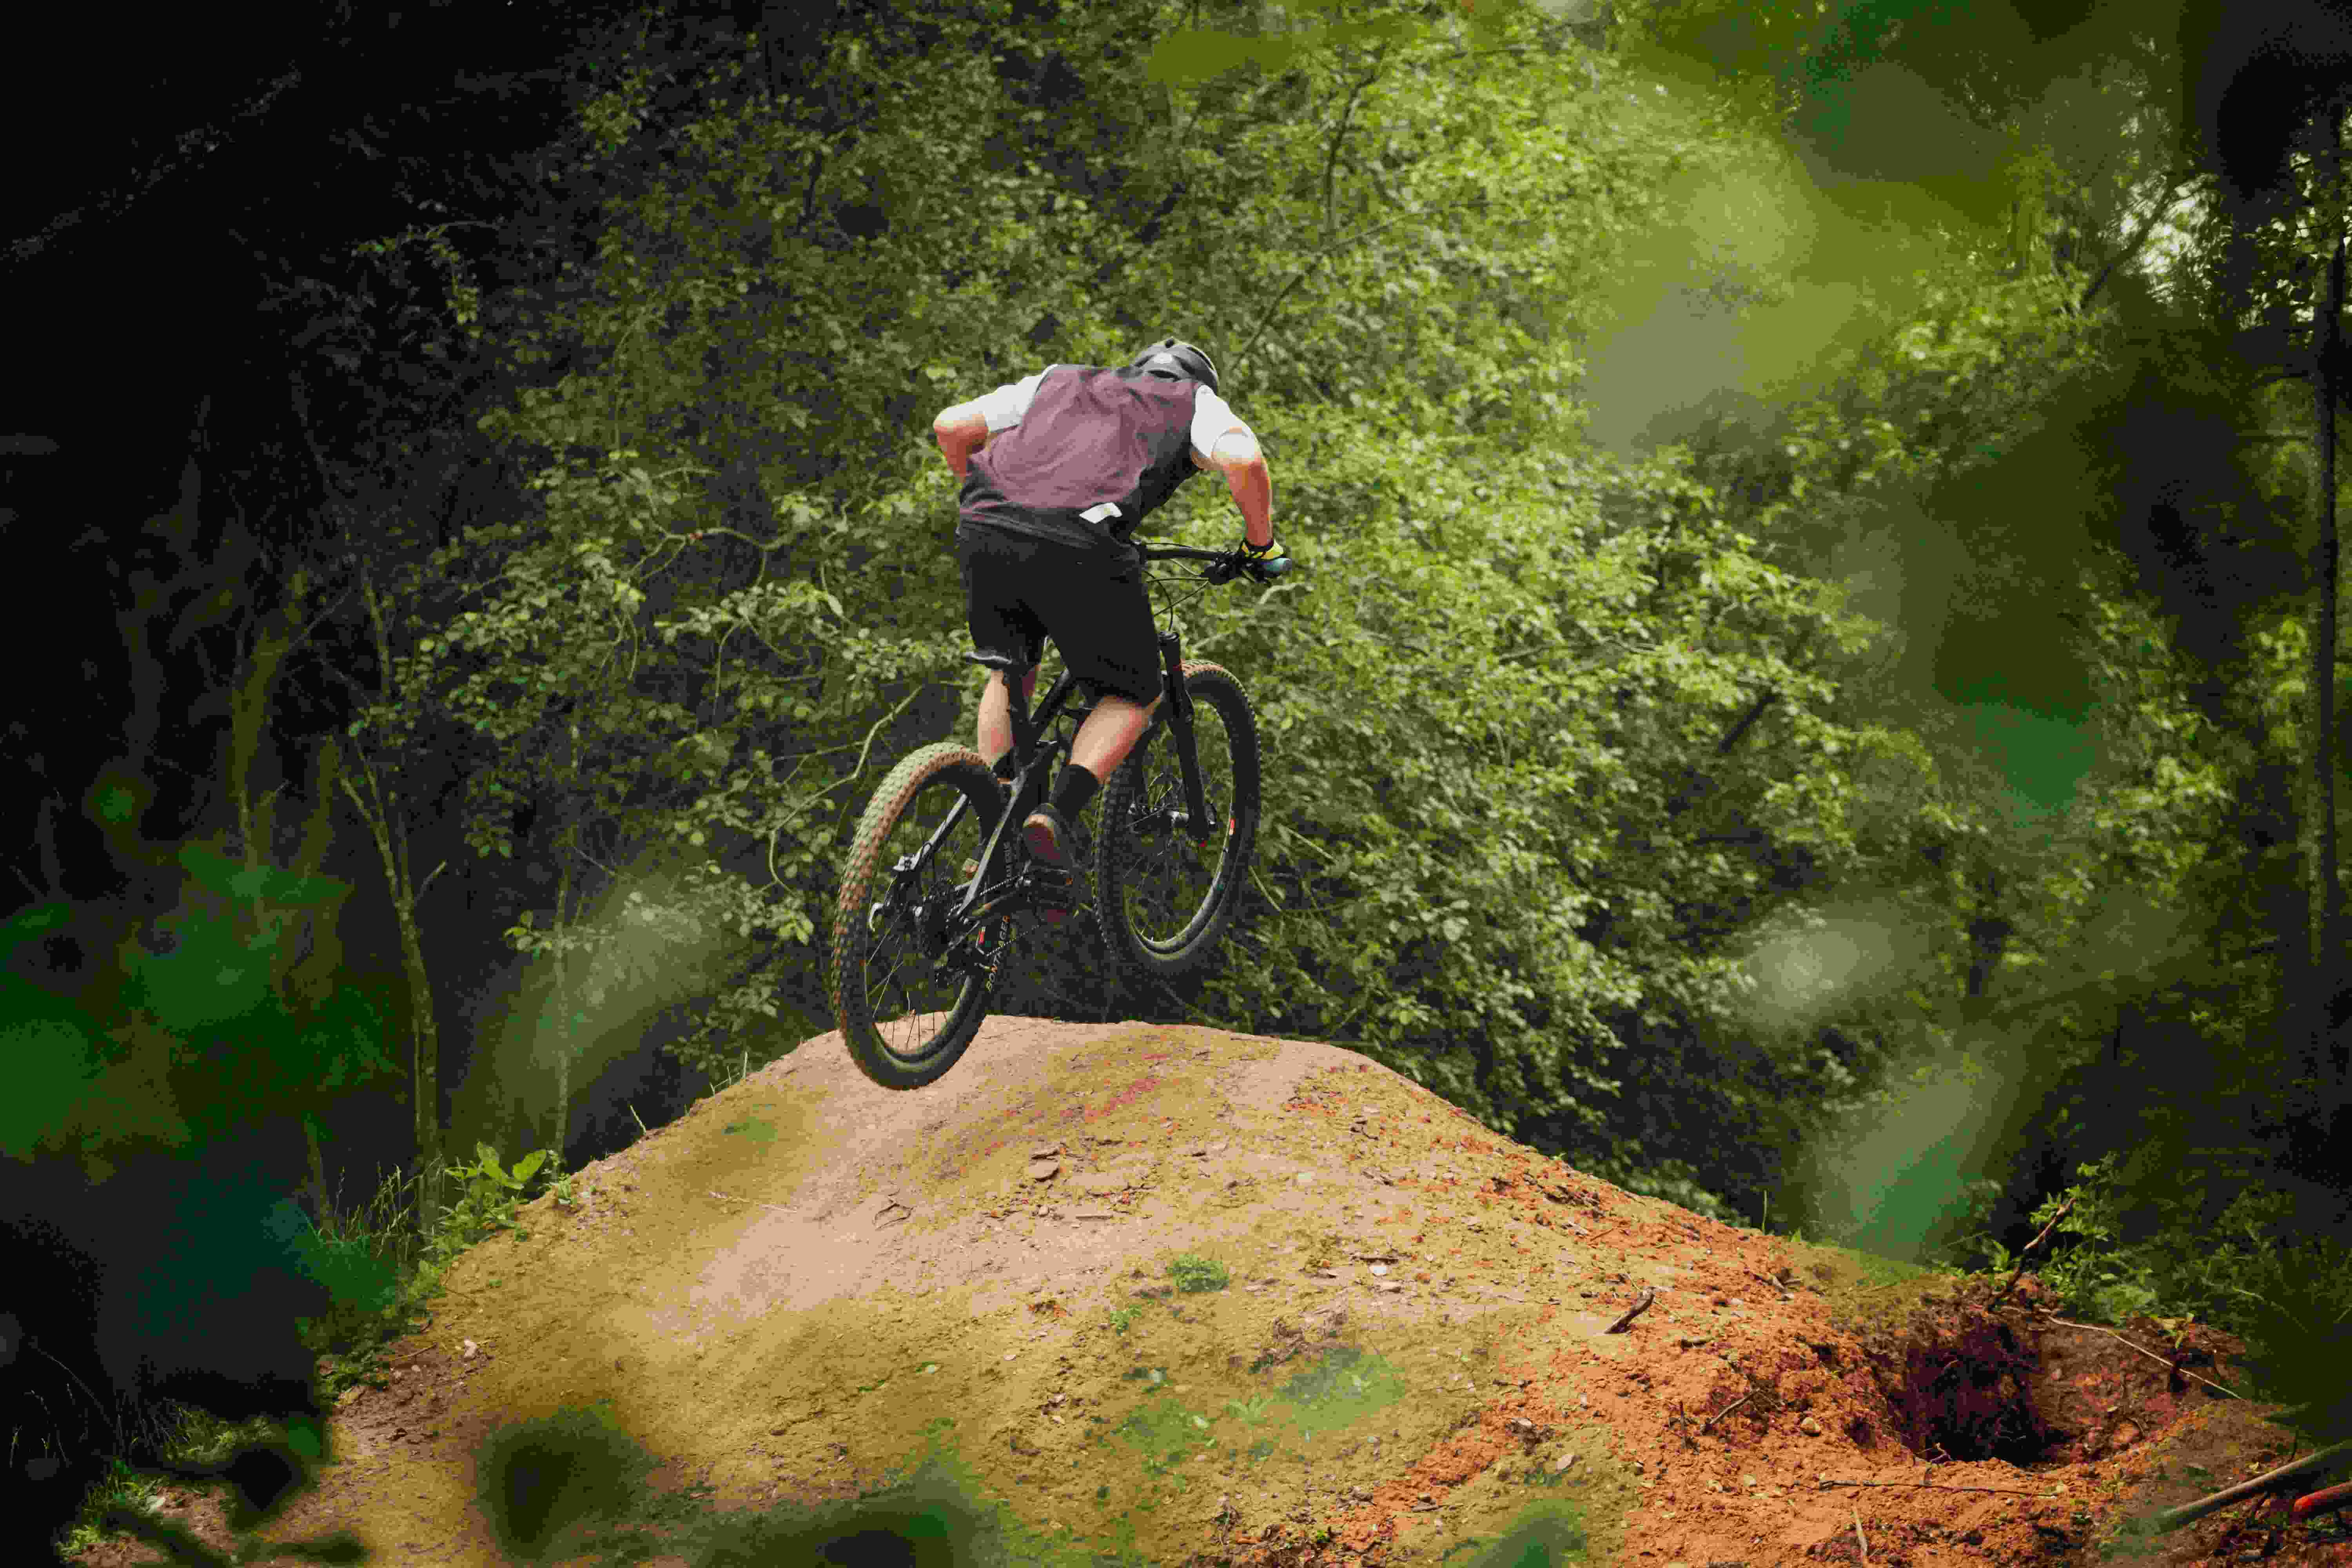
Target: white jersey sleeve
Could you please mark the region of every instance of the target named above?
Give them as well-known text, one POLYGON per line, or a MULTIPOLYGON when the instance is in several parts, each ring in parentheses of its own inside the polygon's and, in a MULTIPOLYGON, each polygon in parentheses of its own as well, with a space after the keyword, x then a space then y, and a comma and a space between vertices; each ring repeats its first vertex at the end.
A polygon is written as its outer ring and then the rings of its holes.
POLYGON ((1022 421, 1045 373, 1055 367, 1050 366, 1014 384, 999 386, 973 401, 985 417, 988 430, 992 433, 1016 426, 1022 421))
POLYGON ((1192 444, 1204 458, 1212 456, 1215 442, 1221 436, 1236 427, 1247 431, 1248 427, 1218 394, 1202 385, 1196 392, 1191 435, 1192 444))

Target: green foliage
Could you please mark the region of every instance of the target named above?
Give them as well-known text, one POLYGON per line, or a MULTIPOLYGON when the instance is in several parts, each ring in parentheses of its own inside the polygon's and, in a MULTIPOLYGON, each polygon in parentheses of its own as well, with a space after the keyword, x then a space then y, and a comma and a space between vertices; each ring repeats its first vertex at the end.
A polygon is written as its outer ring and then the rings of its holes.
POLYGON ((1262 1394, 1243 1401, 1229 1401, 1224 1408, 1227 1414, 1246 1426, 1255 1426, 1263 1422, 1273 1402, 1272 1394, 1262 1394))
POLYGON ((530 1179, 548 1162, 549 1151, 536 1149, 517 1159, 510 1169, 501 1165, 494 1150, 486 1143, 477 1143, 474 1163, 452 1164, 446 1173, 453 1181, 462 1184, 460 1194, 445 1215, 435 1216, 432 1244, 434 1261, 444 1263, 496 1229, 518 1230, 512 1212, 530 1179))
POLYGON ((1204 1258, 1187 1256, 1173 1260, 1169 1266, 1168 1272, 1181 1292, 1192 1293, 1223 1289, 1230 1280, 1230 1272, 1222 1263, 1204 1258))
MULTIPOLYGON (((2021 215, 1999 234, 1884 187, 1827 205, 1787 156, 1769 102, 1665 70, 1654 52, 1609 56, 1542 8, 1351 5, 1286 15, 1157 4, 1064 5, 1049 29, 899 5, 821 34, 791 92, 773 93, 755 39, 688 58, 644 32, 603 49, 548 183, 581 194, 593 241, 480 300, 493 351, 516 380, 480 429, 524 478, 522 504, 402 574, 392 696, 361 721, 393 752, 447 754, 465 774, 467 838, 483 863, 565 860, 580 901, 514 920, 511 945, 569 964, 556 1036, 667 977, 698 1014, 676 1054, 718 1079, 814 979, 842 842, 880 770, 908 746, 971 722, 960 588, 947 562, 952 491, 922 426, 929 412, 1055 361, 1112 362, 1165 325, 1210 343, 1280 476, 1280 529, 1302 571, 1185 611, 1186 643, 1248 684, 1267 742, 1267 819, 1249 909, 1219 974, 1140 1005, 1252 1030, 1349 1041, 1501 1126, 1638 1189, 1728 1216, 1728 1185, 1767 1180, 1828 1121, 1886 1103, 1889 1066, 1952 1039, 1954 1003, 2095 980, 2147 930, 2104 918, 2119 884, 2155 907, 2220 885, 2217 812, 2242 758, 2192 722, 2185 674, 2135 650, 2137 625, 2105 582, 2061 584, 2104 662, 2095 763, 2071 811, 2021 822, 1973 732, 1877 674, 1906 649, 1907 600, 1834 583, 1849 535, 1878 527, 1927 537, 2047 418, 2038 396, 2095 353, 2074 272, 2024 263, 2015 226, 2095 231, 2119 199, 2092 166, 2017 119, 2003 164, 2021 215), (1583 447, 1654 294, 1675 302, 1721 391, 1682 446, 1612 458, 1583 447), (1825 974, 1813 952, 1852 887, 1866 886, 1898 940, 1866 979, 1825 974)), ((1237 526, 1222 490, 1203 479, 1154 521, 1185 542, 1224 543, 1237 526)), ((1008 1006, 1068 1011, 1098 957, 1049 952, 1008 1006)), ((2093 1036, 2096 998, 2052 1014, 2071 1063, 2093 1036)))
MULTIPOLYGON (((0 1101, 0 1153, 19 1162, 30 1159, 36 1147, 55 1132, 104 1068, 110 1053, 101 1024, 71 1001, 6 973, 0 973, 0 1039, 13 1066, 14 1091, 0 1101)), ((65 928, 72 916, 69 903, 50 902, 19 911, 0 927, 0 959, 9 958, 22 945, 65 928)))
POLYGON ((2115 1154, 2077 1167, 2077 1184, 2044 1199, 2031 1217, 2038 1233, 2070 1199, 2074 1205, 2056 1224, 2056 1235, 2074 1240, 2063 1258, 2045 1271, 2048 1281, 2059 1293, 2105 1321, 2117 1322, 2151 1310, 2162 1297, 2154 1276, 2156 1258, 2139 1248, 2126 1252, 2121 1247, 2123 1207, 2130 1200, 2116 1189, 2115 1154))
POLYGON ((475 1461, 477 1481, 475 1505, 503 1549, 516 1558, 532 1561, 551 1554, 549 1547, 583 1521, 627 1515, 656 1462, 630 1437, 606 1401, 587 1406, 563 1406, 551 1415, 504 1424, 493 1428, 481 1444, 475 1461))
MULTIPOLYGON (((2074 1183, 2043 1198, 2026 1219, 2035 1235, 2053 1228, 2044 1247, 2022 1259, 2074 1312, 2108 1324, 2146 1317, 2169 1333, 2189 1320, 2221 1326, 2248 1341, 2253 1389, 2290 1408, 2290 1419, 2324 1425, 2339 1415, 2348 1389, 2336 1351, 2351 1311, 2352 1254, 2338 1238, 2307 1224, 2311 1202, 2266 1179, 2242 1152, 2199 1155, 2173 1168, 2158 1171, 2145 1151, 2127 1156, 2112 1152, 2076 1165, 2074 1183)), ((1995 1237, 1980 1234, 1960 1238, 1954 1263, 1974 1259, 1987 1273, 2005 1279, 2021 1260, 1995 1237)), ((1979 1217, 1991 1209, 1991 1183, 1972 1187, 1969 1212, 1979 1217)))
MULTIPOLYGON (((1590 62, 1540 49, 1484 67, 1462 59, 1445 27, 1402 8, 1290 43, 1284 73, 1223 72, 1171 89, 1196 134, 1171 143, 1129 116, 1079 164, 1024 160, 1071 133, 1021 109, 983 48, 946 47, 882 59, 853 34, 834 36, 817 74, 877 96, 855 131, 824 130, 740 89, 747 56, 707 62, 705 112, 658 126, 640 120, 642 87, 600 89, 587 159, 617 158, 620 142, 657 135, 669 161, 614 184, 597 252, 558 294, 500 303, 514 363, 574 367, 490 413, 483 428, 530 466, 535 516, 471 534, 403 579, 414 638, 396 657, 395 700, 363 721, 395 749, 465 735, 469 843, 486 858, 522 854, 510 824, 525 808, 555 833, 602 828, 615 848, 667 838, 766 875, 709 868, 675 902, 681 919, 749 941, 809 943, 824 914, 837 838, 856 812, 878 731, 954 670, 961 606, 944 557, 938 459, 906 432, 910 416, 1047 358, 1123 355, 1122 300, 1150 296, 1252 370, 1251 416, 1276 444, 1297 443, 1302 506, 1350 503, 1345 470, 1316 483, 1311 447, 1337 452, 1376 404, 1397 428, 1461 425, 1503 443, 1572 420, 1564 340, 1578 273, 1599 268, 1671 153, 1566 92, 1538 111, 1543 82, 1590 62), (1250 188, 1270 245, 1235 249, 1193 221, 1138 249, 1108 212, 1123 189, 1198 189, 1250 188), (1325 170, 1310 129, 1269 103, 1304 94, 1346 105, 1364 141, 1325 170), (845 248, 810 212, 878 198, 881 218, 845 248), (965 170, 955 201, 936 200, 896 173, 918 165, 965 170), (1554 198, 1587 179, 1607 189, 1619 215, 1554 198), (1018 334, 1046 300, 1059 342, 1018 334), (1233 313, 1248 299, 1276 302, 1254 323, 1233 313)), ((775 997, 722 982, 682 1057, 712 1064, 775 997)), ((1150 17, 1109 8, 1072 12, 1068 58, 1113 59, 1151 39, 1150 17)), ((609 952, 610 933, 541 937, 519 926, 509 937, 530 953, 609 952)), ((619 60, 605 81, 639 82, 641 67, 619 60)), ((1510 24, 1559 47, 1532 14, 1510 24)), ((1037 46, 991 35, 1011 55, 1037 46)))
POLYGON ((178 860, 199 885, 226 898, 298 909, 329 905, 351 894, 351 885, 331 878, 301 875, 265 864, 248 868, 199 844, 183 846, 178 860))

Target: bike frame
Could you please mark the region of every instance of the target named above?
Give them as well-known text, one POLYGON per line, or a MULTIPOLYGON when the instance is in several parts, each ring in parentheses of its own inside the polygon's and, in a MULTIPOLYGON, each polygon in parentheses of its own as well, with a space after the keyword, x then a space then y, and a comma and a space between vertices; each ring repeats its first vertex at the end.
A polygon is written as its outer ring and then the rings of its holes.
MULTIPOLYGON (((1060 717, 1079 680, 1066 668, 1057 677, 1033 716, 1008 662, 989 661, 992 673, 1004 677, 1017 766, 1007 807, 979 854, 980 871, 967 884, 948 918, 950 929, 963 929, 968 923, 1023 900, 1019 893, 977 909, 988 867, 993 865, 1007 833, 1045 796, 1047 771, 1066 745, 1045 743, 1045 731, 1060 717)), ((1181 633, 1171 626, 1156 633, 1161 658, 1163 711, 1154 716, 1154 725, 1167 723, 1177 752, 1187 819, 1197 834, 1207 831, 1207 807, 1192 722, 1192 704, 1183 682, 1181 633)), ((1143 561, 1186 559, 1224 563, 1228 552, 1179 547, 1139 547, 1143 561)), ((960 798, 919 852, 924 859, 934 856, 969 805, 960 798)), ((1076 713, 1081 722, 1093 710, 1090 705, 1076 713)))

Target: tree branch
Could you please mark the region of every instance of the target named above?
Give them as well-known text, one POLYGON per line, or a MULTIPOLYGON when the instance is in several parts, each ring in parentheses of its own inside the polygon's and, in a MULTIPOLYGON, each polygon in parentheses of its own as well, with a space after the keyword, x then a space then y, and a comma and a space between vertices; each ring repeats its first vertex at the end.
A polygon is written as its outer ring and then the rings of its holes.
POLYGON ((1464 207, 1483 205, 1485 198, 1482 195, 1427 210, 1411 210, 1349 236, 1311 253, 1308 261, 1279 290, 1235 357, 1236 364, 1243 361, 1274 318, 1283 301, 1324 258, 1412 217, 1431 217, 1464 207))
POLYGON ((1326 235, 1329 233, 1332 221, 1333 179, 1336 163, 1354 109, 1363 91, 1377 81, 1384 67, 1390 49, 1385 44, 1375 55, 1372 68, 1351 86, 1328 150, 1321 180, 1326 235))
POLYGON ((94 203, 54 216, 38 232, 9 245, 9 260, 19 265, 30 262, 67 232, 91 216, 118 216, 168 180, 218 150, 237 128, 262 116, 302 78, 299 68, 289 68, 238 106, 224 120, 194 127, 175 138, 173 151, 94 203))
POLYGON ((2286 1484, 2321 1473, 2352 1457, 2352 1443, 2341 1443, 2200 1500, 2157 1514, 2155 1521, 2157 1530, 2165 1533, 2248 1497, 2281 1489, 2286 1484))
POLYGON ((2152 235, 2154 227, 2177 203, 2180 191, 2196 178, 2194 173, 2175 173, 2167 184, 2162 194, 2126 246, 2109 259, 2075 302, 2077 312, 2088 307, 2092 300, 2119 267, 2137 255, 2152 235))
POLYGON ((1097 288, 1116 272, 1127 265, 1156 238, 1160 226, 1188 192, 1187 184, 1180 177, 1157 206, 1137 228, 1135 246, 1114 254, 1088 279, 1087 288, 1097 288))

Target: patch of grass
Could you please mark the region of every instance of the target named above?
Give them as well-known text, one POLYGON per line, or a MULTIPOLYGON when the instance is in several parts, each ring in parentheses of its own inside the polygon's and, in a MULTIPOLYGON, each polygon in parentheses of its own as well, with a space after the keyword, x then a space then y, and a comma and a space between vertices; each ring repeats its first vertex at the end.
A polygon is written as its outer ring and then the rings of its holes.
POLYGON ((152 1515, 160 1512, 163 1488, 155 1479, 135 1470, 120 1457, 110 1459, 108 1473, 90 1488, 83 1499, 80 1513, 61 1537, 63 1549, 68 1554, 81 1552, 98 1544, 109 1533, 100 1527, 104 1515, 115 1510, 152 1515))
MULTIPOLYGON (((383 1352, 425 1315, 449 1265, 486 1236, 517 1228, 514 1216, 537 1175, 566 1207, 581 1196, 558 1163, 537 1152, 506 1168, 487 1147, 478 1147, 477 1159, 446 1173, 457 1199, 430 1226, 419 1226, 416 1214, 417 1178, 384 1177, 364 1203, 345 1206, 340 1186, 303 1238, 304 1256, 333 1294, 325 1316, 297 1322, 301 1343, 317 1358, 316 1393, 323 1407, 331 1409, 352 1387, 387 1385, 383 1352)), ((119 1423, 107 1474, 86 1492, 77 1521, 59 1540, 68 1553, 85 1552, 108 1536, 101 1523, 110 1510, 153 1513, 166 1484, 131 1462, 139 1453, 157 1454, 164 1463, 198 1467, 221 1463, 242 1447, 283 1436, 284 1424, 265 1419, 229 1424, 194 1406, 166 1400, 150 1409, 135 1427, 119 1423)))
POLYGON ((1449 1547, 1439 1561, 1449 1568, 1547 1568, 1590 1561, 1591 1543, 1581 1510, 1572 1503, 1547 1500, 1528 1509, 1501 1538, 1461 1541, 1449 1547))
POLYGON ((1230 1282, 1230 1273, 1223 1265, 1213 1260, 1192 1255, 1177 1258, 1169 1265, 1168 1273, 1175 1281, 1179 1291, 1195 1293, 1223 1289, 1230 1282))
POLYGON ((1230 1401, 1225 1407, 1228 1413, 1246 1426, 1256 1426, 1263 1420, 1271 1403, 1271 1395, 1260 1394, 1246 1401, 1230 1401))

